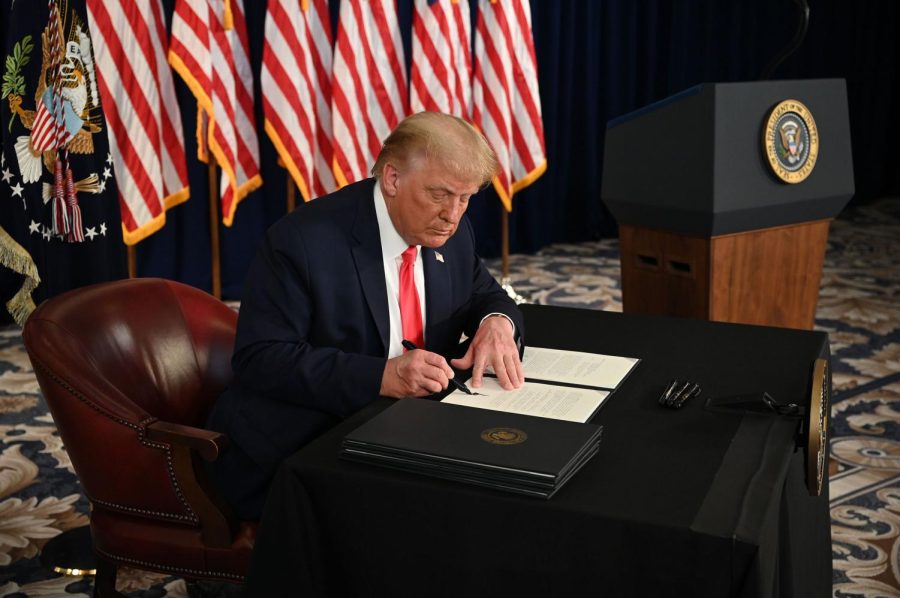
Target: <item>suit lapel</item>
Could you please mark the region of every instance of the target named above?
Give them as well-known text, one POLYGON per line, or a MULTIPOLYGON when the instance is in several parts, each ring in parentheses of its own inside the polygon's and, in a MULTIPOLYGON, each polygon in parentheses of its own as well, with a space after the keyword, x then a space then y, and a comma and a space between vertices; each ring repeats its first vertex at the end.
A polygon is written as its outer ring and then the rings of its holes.
POLYGON ((390 324, 383 262, 380 238, 373 200, 373 191, 371 186, 367 186, 368 192, 360 202, 356 220, 353 227, 353 235, 357 244, 353 246, 352 252, 358 275, 369 309, 377 327, 385 356, 387 354, 390 324))
POLYGON ((451 298, 451 287, 449 270, 443 260, 443 252, 423 247, 422 254, 425 282, 426 310, 426 348, 433 351, 442 351, 446 343, 446 324, 450 316, 451 298))

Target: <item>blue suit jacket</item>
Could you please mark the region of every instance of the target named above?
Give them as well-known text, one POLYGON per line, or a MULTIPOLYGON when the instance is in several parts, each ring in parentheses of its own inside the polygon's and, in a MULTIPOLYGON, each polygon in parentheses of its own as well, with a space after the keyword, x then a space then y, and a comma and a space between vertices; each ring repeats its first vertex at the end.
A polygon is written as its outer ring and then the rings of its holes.
MULTIPOLYGON (((214 406, 209 426, 224 433, 261 467, 272 471, 283 459, 340 418, 352 413, 378 396, 389 344, 389 316, 380 239, 373 199, 374 179, 368 179, 303 205, 271 227, 248 273, 241 305, 233 360, 234 381, 214 406)), ((426 348, 450 358, 460 355, 460 334, 472 337, 481 319, 488 313, 503 312, 515 322, 521 344, 522 316, 512 301, 491 276, 476 254, 471 224, 464 218, 455 234, 438 250, 444 261, 437 260, 436 250, 423 248, 426 307, 426 348)))

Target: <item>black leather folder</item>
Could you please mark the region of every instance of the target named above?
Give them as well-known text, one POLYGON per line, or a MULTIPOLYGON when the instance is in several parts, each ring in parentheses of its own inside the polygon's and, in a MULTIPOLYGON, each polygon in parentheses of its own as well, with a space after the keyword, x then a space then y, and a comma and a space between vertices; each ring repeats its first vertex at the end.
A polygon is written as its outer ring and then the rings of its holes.
POLYGON ((594 425, 479 409, 425 400, 400 400, 346 436, 341 449, 342 458, 533 496, 549 498, 571 478, 598 450, 602 428, 594 425))

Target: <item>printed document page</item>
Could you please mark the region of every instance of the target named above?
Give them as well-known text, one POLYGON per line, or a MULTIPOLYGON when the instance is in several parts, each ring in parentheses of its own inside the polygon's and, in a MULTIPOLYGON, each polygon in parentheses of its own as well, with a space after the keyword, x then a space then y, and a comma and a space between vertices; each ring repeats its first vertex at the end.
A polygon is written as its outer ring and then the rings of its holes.
POLYGON ((482 387, 478 388, 468 387, 478 395, 468 395, 458 389, 444 398, 443 402, 453 404, 576 422, 586 422, 608 396, 610 391, 551 385, 526 381, 521 388, 508 391, 503 389, 494 377, 484 377, 482 387))
POLYGON ((634 358, 526 346, 522 363, 526 379, 573 384, 614 390, 639 360, 634 358))

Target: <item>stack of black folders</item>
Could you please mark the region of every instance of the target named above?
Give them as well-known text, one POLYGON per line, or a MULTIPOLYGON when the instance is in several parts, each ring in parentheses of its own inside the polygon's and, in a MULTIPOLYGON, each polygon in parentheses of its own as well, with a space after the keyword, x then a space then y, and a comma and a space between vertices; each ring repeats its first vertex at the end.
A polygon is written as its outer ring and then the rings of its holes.
POLYGON ((398 401, 346 436, 342 443, 341 456, 356 461, 547 499, 554 495, 580 468, 598 452, 602 426, 459 406, 422 399, 408 399, 398 401))

